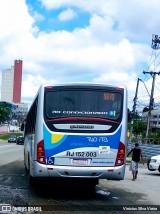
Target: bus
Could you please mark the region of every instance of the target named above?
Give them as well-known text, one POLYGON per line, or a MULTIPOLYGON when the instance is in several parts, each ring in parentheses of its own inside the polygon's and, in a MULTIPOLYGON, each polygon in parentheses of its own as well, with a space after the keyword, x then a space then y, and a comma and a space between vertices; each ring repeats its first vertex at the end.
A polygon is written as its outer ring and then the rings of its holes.
POLYGON ((25 168, 29 171, 30 181, 41 177, 64 178, 70 178, 88 180, 94 185, 98 184, 99 179, 120 180, 124 180, 126 158, 127 136, 127 91, 126 87, 120 87, 102 84, 82 83, 67 84, 47 85, 41 85, 31 106, 27 115, 25 123, 24 140, 24 162, 25 168))

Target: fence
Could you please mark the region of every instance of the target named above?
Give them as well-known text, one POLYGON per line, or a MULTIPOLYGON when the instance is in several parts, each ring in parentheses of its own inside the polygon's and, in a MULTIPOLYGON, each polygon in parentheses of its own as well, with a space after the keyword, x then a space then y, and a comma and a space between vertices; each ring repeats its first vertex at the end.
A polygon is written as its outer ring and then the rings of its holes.
POLYGON ((138 137, 134 137, 133 139, 132 137, 132 142, 140 142, 150 144, 159 144, 160 146, 160 138, 146 138, 138 137))
MULTIPOLYGON (((145 159, 149 159, 151 157, 155 155, 160 155, 160 145, 148 144, 143 144, 141 143, 139 144, 142 150, 143 155, 145 159)), ((128 152, 134 147, 135 143, 128 143, 128 149, 127 147, 128 152)))

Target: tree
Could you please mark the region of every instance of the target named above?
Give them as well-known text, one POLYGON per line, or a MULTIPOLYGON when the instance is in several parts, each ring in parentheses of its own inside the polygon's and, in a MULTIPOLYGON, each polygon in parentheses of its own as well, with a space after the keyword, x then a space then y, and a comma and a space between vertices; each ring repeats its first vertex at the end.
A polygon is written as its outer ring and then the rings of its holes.
POLYGON ((135 122, 134 120, 133 128, 133 132, 137 135, 143 134, 141 135, 145 136, 146 131, 147 127, 147 124, 146 123, 142 121, 136 120, 135 122))
POLYGON ((0 123, 2 123, 8 120, 9 118, 9 117, 11 110, 10 108, 5 106, 1 103, 0 104, 0 123))
MULTIPOLYGON (((134 120, 133 127, 133 134, 135 135, 139 135, 142 134, 140 135, 145 136, 146 131, 147 127, 147 124, 145 122, 138 120, 134 120)), ((130 131, 130 127, 131 125, 129 122, 128 124, 128 128, 130 131)))

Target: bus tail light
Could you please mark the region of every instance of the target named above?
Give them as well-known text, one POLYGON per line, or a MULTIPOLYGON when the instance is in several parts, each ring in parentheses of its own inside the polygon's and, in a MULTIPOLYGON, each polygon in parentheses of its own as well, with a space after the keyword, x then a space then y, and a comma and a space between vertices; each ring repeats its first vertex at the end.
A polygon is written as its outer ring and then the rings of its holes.
POLYGON ((115 166, 120 166, 124 164, 125 152, 125 146, 121 141, 118 149, 118 151, 117 156, 115 164, 115 166))
POLYGON ((37 144, 37 162, 41 163, 42 164, 46 164, 45 158, 44 145, 44 141, 43 140, 41 141, 37 144))

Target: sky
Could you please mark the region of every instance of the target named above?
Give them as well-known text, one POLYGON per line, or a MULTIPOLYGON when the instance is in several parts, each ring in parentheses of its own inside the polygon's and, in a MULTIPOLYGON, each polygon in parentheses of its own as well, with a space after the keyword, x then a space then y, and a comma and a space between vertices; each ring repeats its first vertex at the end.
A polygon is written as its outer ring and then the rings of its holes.
MULTIPOLYGON (((142 78, 139 86, 137 106, 141 109, 148 105, 149 97, 146 90, 145 84, 150 94, 153 77, 149 74, 143 74, 143 71, 151 72, 149 71, 160 72, 160 59, 159 50, 151 49, 152 38, 152 34, 160 35, 160 15, 159 11, 160 5, 160 0, 87 0, 5 0, 0 0, 0 73, 4 69, 9 68, 14 65, 14 59, 23 59, 22 99, 22 102, 31 103, 39 87, 42 83, 53 84, 71 82, 84 82, 101 83, 121 86, 126 85, 128 90, 128 106, 132 110, 136 87, 137 82, 137 78, 142 78)), ((156 75, 154 96, 157 109, 160 101, 160 75, 156 75)))

